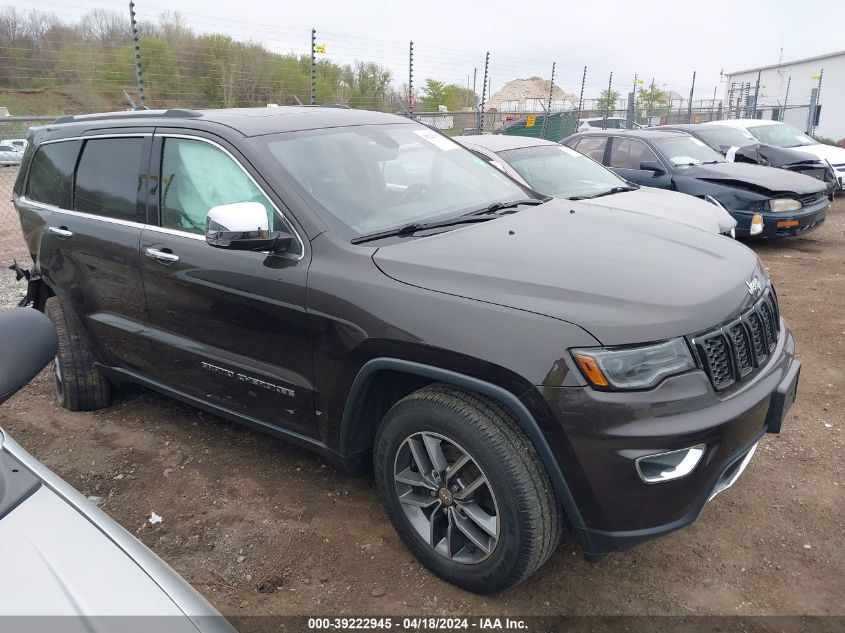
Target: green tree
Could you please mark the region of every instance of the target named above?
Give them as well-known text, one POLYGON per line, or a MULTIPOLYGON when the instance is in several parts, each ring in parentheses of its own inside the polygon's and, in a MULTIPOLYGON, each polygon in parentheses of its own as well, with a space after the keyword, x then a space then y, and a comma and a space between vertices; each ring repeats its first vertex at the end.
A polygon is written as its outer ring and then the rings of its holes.
POLYGON ((620 96, 619 92, 609 88, 602 91, 596 103, 597 110, 614 110, 617 104, 620 96))
POLYGON ((439 105, 445 105, 446 90, 447 86, 444 82, 430 79, 426 79, 425 86, 422 88, 423 98, 421 102, 422 109, 426 111, 437 111, 439 105))
POLYGON ((636 112, 637 119, 645 117, 663 116, 668 112, 669 106, 669 102, 664 91, 658 88, 653 81, 648 87, 640 90, 637 95, 636 112))

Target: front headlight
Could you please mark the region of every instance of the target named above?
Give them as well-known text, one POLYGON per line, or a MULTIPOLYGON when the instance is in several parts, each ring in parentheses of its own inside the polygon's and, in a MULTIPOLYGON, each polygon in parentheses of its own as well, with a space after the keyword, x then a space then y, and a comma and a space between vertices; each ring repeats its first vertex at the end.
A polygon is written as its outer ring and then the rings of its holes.
POLYGON ((771 212, 785 212, 794 211, 799 209, 803 206, 798 200, 787 198, 776 198, 768 201, 768 207, 771 212))
POLYGON ((644 346, 620 348, 584 348, 571 350, 573 357, 587 380, 595 387, 602 389, 612 389, 627 390, 651 388, 668 376, 686 372, 697 368, 685 339, 677 338, 661 343, 644 346))

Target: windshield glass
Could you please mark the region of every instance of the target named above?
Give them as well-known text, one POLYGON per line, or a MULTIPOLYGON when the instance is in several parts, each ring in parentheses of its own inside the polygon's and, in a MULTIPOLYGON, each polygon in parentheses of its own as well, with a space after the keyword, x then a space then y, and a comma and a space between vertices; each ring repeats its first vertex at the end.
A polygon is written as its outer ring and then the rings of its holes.
POLYGON ((725 162, 724 158, 702 141, 691 136, 685 135, 656 139, 652 142, 668 160, 675 166, 689 166, 715 162, 725 162))
POLYGON ((352 237, 398 228, 410 223, 439 221, 482 209, 496 202, 511 202, 526 198, 526 192, 498 169, 488 164, 451 140, 421 124, 401 124, 352 126, 276 134, 251 139, 272 157, 298 190, 318 212, 324 211, 352 232, 352 237))
POLYGON ((696 134, 706 143, 712 148, 717 149, 735 147, 744 147, 750 145, 757 144, 758 140, 745 130, 724 126, 714 126, 710 128, 701 127, 696 129, 696 134))
POLYGON ((565 198, 587 196, 608 191, 614 187, 627 186, 626 182, 591 159, 571 149, 558 145, 541 145, 499 152, 499 156, 517 171, 534 190, 544 195, 565 198))
POLYGON ((776 123, 772 124, 750 127, 749 130, 761 142, 780 147, 794 147, 818 144, 815 140, 790 125, 781 123, 776 123))

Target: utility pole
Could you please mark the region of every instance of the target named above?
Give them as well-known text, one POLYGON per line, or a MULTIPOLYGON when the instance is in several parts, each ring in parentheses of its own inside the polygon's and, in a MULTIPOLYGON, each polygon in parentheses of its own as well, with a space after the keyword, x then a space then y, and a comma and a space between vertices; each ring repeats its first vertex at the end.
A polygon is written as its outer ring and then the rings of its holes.
POLYGON ((413 41, 410 41, 409 50, 409 70, 408 93, 408 111, 410 116, 413 117, 413 109, 414 105, 413 100, 413 52, 414 46, 413 41))
POLYGON ((555 74, 555 70, 556 62, 553 62, 552 66, 550 88, 548 102, 548 106, 546 110, 542 125, 541 130, 540 138, 545 138, 545 134, 547 126, 547 122, 549 118, 551 111, 554 84, 555 74))
POLYGON ((137 91, 140 102, 139 108, 146 109, 144 89, 144 83, 141 62, 141 57, 136 15, 134 9, 135 5, 134 1, 130 0, 129 5, 131 31, 134 45, 135 68, 137 91))
POLYGON ((316 102, 316 30, 312 27, 311 34, 311 66, 310 89, 310 104, 315 106, 316 102))
POLYGON ((638 75, 639 74, 635 73, 633 81, 632 98, 632 105, 629 109, 633 114, 634 121, 636 118, 636 98, 638 79, 638 75))

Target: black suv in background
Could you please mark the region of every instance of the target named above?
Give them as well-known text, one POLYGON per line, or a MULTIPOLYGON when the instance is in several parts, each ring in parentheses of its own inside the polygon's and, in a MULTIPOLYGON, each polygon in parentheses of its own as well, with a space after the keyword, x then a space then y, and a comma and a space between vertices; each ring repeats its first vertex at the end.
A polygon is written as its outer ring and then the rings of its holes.
POLYGON ((317 108, 275 108, 213 111, 151 111, 65 118, 34 130, 12 195, 34 263, 26 300, 49 315, 59 330, 59 352, 53 367, 60 404, 74 411, 108 406, 113 383, 132 382, 308 447, 352 471, 371 466, 388 514, 402 538, 423 563, 445 579, 474 591, 495 593, 526 578, 554 552, 566 522, 592 560, 682 527, 695 520, 708 500, 737 480, 765 432, 778 432, 795 396, 799 371, 792 335, 779 314, 776 293, 756 255, 741 244, 676 223, 573 201, 540 198, 449 139, 408 119, 374 112, 317 108))
POLYGON ((708 197, 717 201, 737 220, 736 237, 750 236, 752 219, 757 213, 763 216, 763 231, 755 236, 771 238, 800 236, 821 228, 830 207, 826 183, 815 178, 786 170, 744 163, 729 162, 704 142, 685 132, 659 128, 629 131, 622 130, 579 133, 563 139, 561 143, 586 155, 608 167, 624 178, 639 185, 673 190, 703 198, 708 197))

